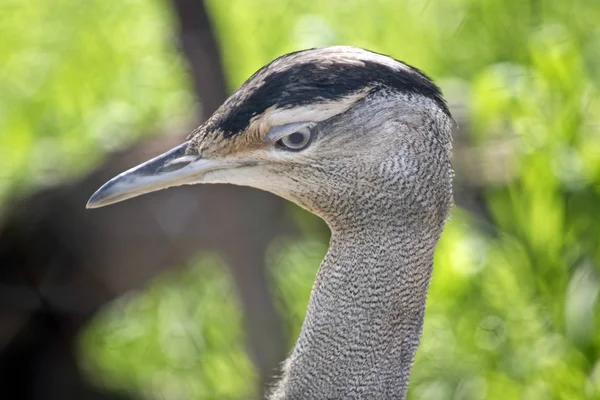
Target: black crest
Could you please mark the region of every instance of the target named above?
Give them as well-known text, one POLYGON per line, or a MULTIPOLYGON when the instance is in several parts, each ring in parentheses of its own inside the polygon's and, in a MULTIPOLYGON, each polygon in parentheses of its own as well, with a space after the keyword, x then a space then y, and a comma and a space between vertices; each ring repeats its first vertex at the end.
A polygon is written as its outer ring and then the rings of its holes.
MULTIPOLYGON (((258 71, 225 103, 225 110, 210 124, 222 130, 227 139, 245 130, 253 117, 262 113, 269 108, 275 105, 279 108, 299 106, 314 103, 333 101, 352 94, 366 87, 393 89, 402 92, 421 95, 431 99, 450 117, 450 113, 439 89, 422 71, 399 62, 394 66, 392 59, 385 63, 378 62, 374 59, 356 56, 355 60, 329 58, 325 49, 311 49, 285 55, 275 60, 258 71)), ((362 55, 381 55, 364 51, 362 55)))

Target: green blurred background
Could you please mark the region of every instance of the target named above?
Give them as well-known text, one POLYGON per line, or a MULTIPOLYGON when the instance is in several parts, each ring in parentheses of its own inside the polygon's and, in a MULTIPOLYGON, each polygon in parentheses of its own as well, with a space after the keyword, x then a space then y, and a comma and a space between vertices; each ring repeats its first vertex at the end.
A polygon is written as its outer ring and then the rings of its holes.
MULTIPOLYGON (((412 374, 409 399, 600 399, 600 331, 598 298, 600 282, 600 2, 589 0, 445 0, 206 0, 206 6, 222 56, 228 91, 232 91, 257 69, 282 53, 309 47, 339 44, 355 45, 394 56, 427 72, 443 89, 459 127, 454 138, 457 203, 437 251, 422 342, 412 374)), ((167 0, 27 0, 2 0, 0 7, 0 221, 7 220, 13 205, 39 191, 80 179, 100 165, 109 154, 168 130, 185 135, 199 116, 189 66, 176 45, 179 20, 167 0)), ((104 306, 77 336, 77 361, 89 382, 109 390, 150 399, 248 399, 259 391, 259 375, 245 344, 244 312, 226 260, 207 249, 192 256, 178 268, 162 274, 104 306)), ((274 304, 283 324, 284 351, 290 350, 301 325, 314 275, 327 244, 327 231, 311 217, 289 204, 286 213, 298 229, 297 234, 278 237, 267 247, 266 272, 274 304)))

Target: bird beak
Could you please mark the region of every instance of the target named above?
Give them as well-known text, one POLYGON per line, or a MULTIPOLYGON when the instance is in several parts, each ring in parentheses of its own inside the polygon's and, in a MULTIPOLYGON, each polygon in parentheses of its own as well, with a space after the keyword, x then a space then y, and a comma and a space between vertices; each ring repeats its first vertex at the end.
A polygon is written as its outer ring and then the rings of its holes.
POLYGON ((150 160, 120 174, 106 183, 93 194, 87 204, 86 208, 97 208, 118 202, 147 193, 156 191, 170 187, 188 184, 198 183, 206 172, 217 169, 232 167, 223 161, 208 160, 195 155, 186 155, 188 141, 178 146, 150 160))

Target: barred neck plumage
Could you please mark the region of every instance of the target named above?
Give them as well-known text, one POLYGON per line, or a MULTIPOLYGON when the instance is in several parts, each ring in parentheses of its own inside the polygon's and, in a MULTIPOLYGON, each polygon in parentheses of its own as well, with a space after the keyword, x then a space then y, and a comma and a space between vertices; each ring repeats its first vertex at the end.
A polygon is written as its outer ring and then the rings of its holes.
POLYGON ((418 225, 411 226, 409 221, 397 219, 390 221, 393 216, 387 215, 388 221, 382 220, 359 229, 333 231, 329 250, 319 270, 313 289, 303 327, 295 349, 286 363, 282 379, 271 400, 305 399, 405 399, 410 371, 422 330, 426 296, 432 269, 433 253, 440 231, 422 231, 418 225))

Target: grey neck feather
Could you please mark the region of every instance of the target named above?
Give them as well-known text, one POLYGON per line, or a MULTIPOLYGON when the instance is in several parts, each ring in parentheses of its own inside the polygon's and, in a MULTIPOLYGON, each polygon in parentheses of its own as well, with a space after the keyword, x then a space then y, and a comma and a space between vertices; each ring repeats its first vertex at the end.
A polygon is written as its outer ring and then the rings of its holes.
POLYGON ((389 220, 371 224, 368 230, 333 231, 329 250, 319 270, 311 296, 304 324, 297 345, 286 363, 282 380, 271 399, 405 399, 413 359, 421 336, 427 290, 432 269, 433 254, 439 233, 430 233, 389 224, 389 220))
MULTIPOLYGON (((377 163, 357 160, 344 164, 344 174, 331 177, 332 172, 316 177, 315 182, 329 181, 315 192, 315 199, 303 204, 326 219, 332 231, 329 250, 318 272, 299 339, 291 355, 284 365, 282 378, 271 395, 270 400, 355 399, 405 399, 412 365, 422 331, 427 291, 431 275, 434 251, 452 202, 450 146, 439 138, 449 137, 450 122, 444 115, 436 121, 428 114, 413 114, 406 122, 393 113, 394 102, 388 101, 389 118, 367 119, 364 110, 345 116, 344 124, 354 117, 358 120, 355 126, 365 126, 372 132, 382 132, 393 127, 395 131, 374 153, 382 159, 377 163), (331 187, 331 192, 320 195, 331 187)), ((376 135, 365 136, 373 148, 376 135)), ((334 132, 336 122, 325 128, 334 132)))

